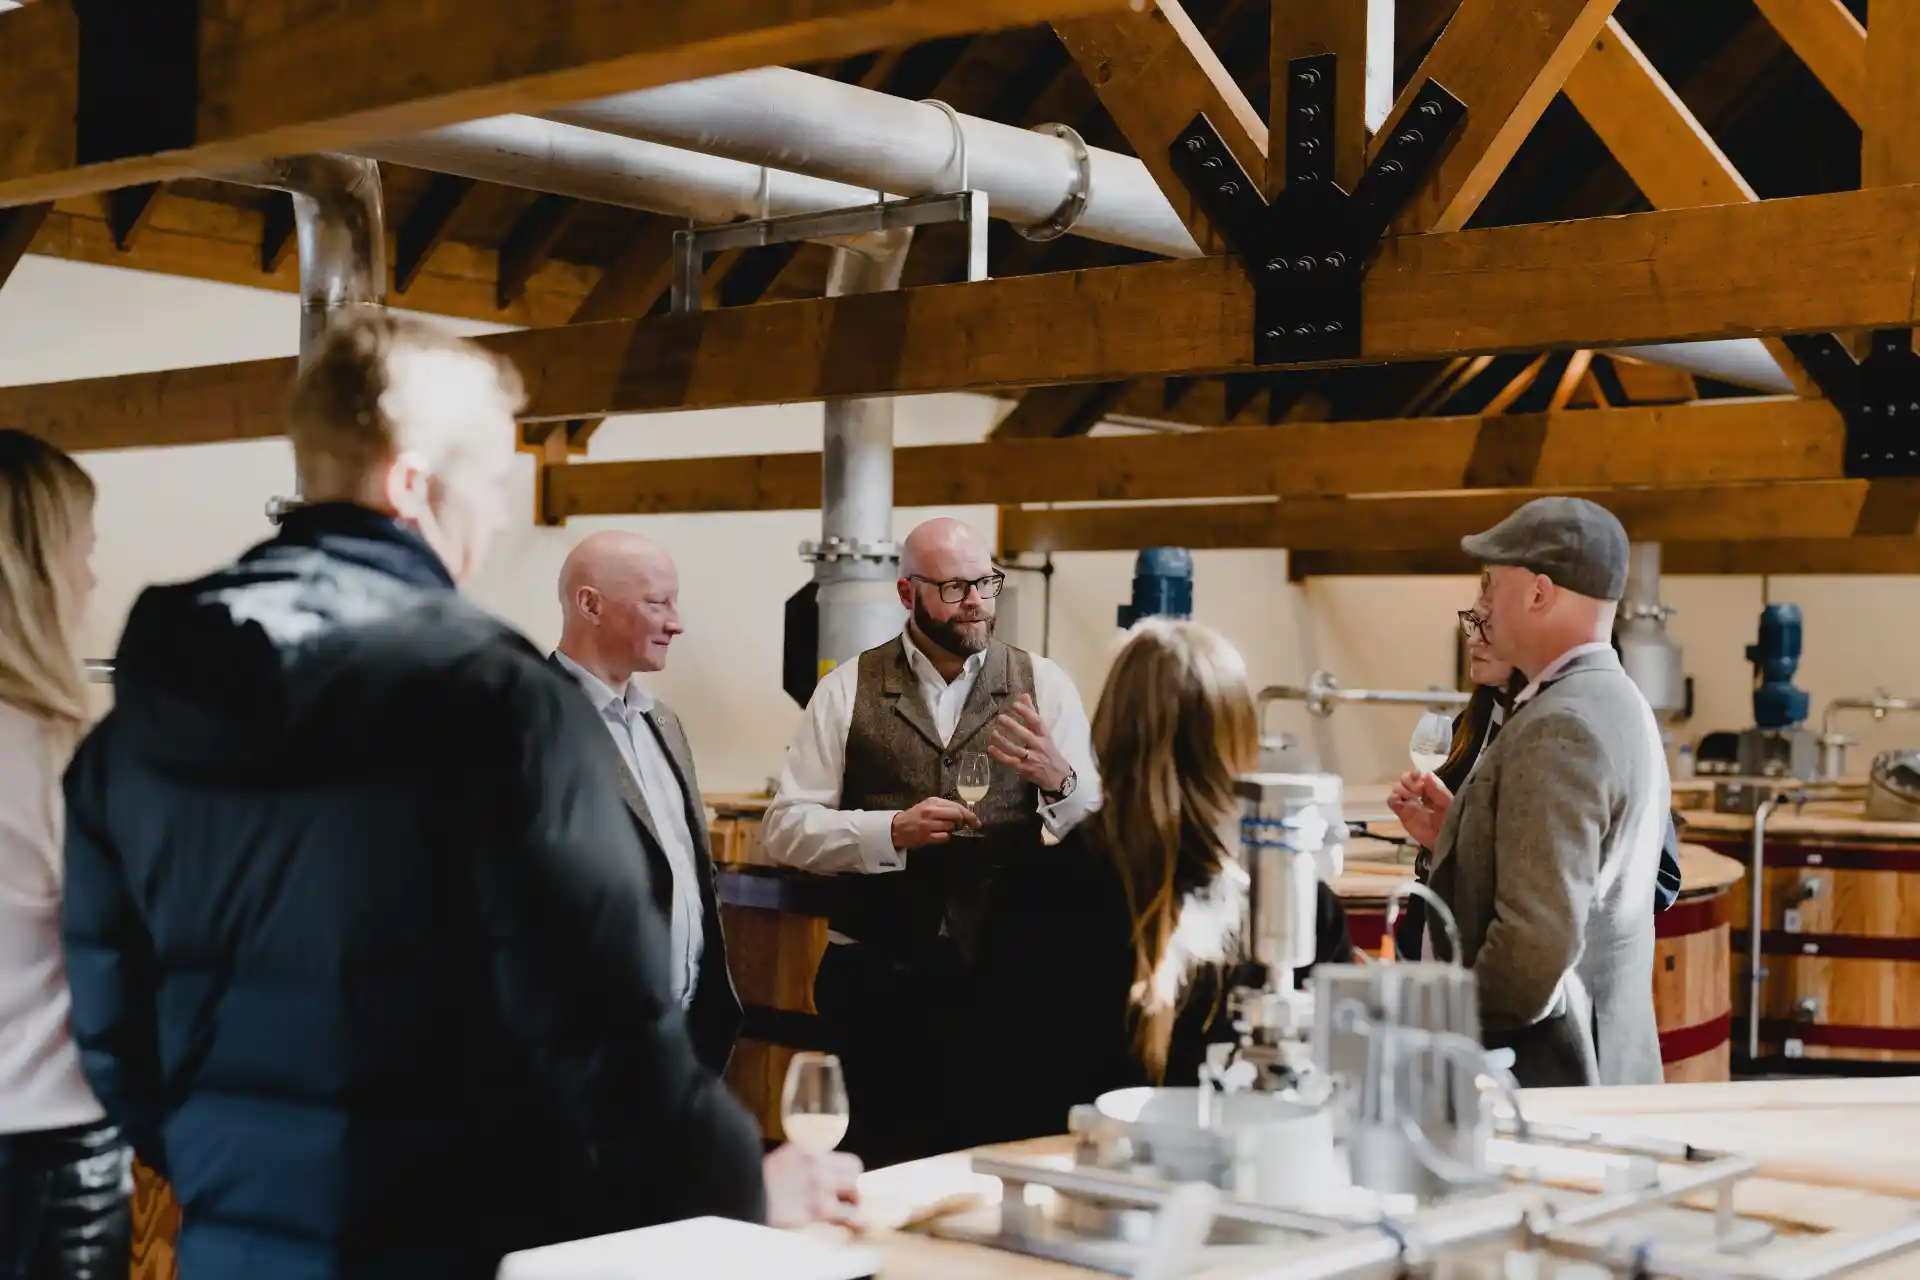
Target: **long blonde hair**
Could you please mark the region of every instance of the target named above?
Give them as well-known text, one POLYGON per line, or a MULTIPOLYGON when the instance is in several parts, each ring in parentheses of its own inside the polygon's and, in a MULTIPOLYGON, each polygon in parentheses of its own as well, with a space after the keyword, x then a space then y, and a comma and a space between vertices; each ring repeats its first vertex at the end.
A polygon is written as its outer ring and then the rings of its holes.
POLYGON ((0 429, 0 588, 0 699, 43 720, 59 765, 78 741, 88 719, 85 685, 75 645, 81 602, 74 598, 67 566, 91 514, 96 489, 90 477, 69 455, 35 437, 16 430, 0 429))
MULTIPOLYGON (((1092 723, 1092 739, 1102 781, 1102 806, 1088 821, 1094 841, 1111 857, 1125 887, 1132 920, 1136 1052, 1157 1079, 1163 1075, 1171 1033, 1194 961, 1223 958, 1203 940, 1196 945, 1179 942, 1183 912, 1216 908, 1238 915, 1236 895, 1222 893, 1225 870, 1237 864, 1223 829, 1236 811, 1235 778, 1257 766, 1259 747, 1255 705, 1240 654, 1216 630, 1192 622, 1149 619, 1135 625, 1109 673, 1092 723)), ((1225 941, 1216 928, 1211 943, 1225 941)))

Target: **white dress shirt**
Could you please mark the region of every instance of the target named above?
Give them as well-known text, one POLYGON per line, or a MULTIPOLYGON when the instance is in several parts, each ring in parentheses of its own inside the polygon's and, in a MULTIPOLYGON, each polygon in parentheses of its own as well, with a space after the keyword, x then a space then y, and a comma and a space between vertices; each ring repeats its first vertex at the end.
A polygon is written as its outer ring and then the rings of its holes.
POLYGON ((64 823, 58 777, 38 718, 0 701, 0 1136, 96 1123, 105 1114, 83 1076, 67 1023, 71 1002, 60 930, 61 833, 64 823))
MULTIPOLYGON (((762 822, 762 847, 774 862, 818 873, 901 871, 906 857, 894 847, 891 826, 896 812, 839 809, 846 755, 858 683, 859 663, 848 661, 819 681, 787 752, 778 791, 762 822)), ((1055 804, 1040 804, 1038 811, 1048 831, 1060 838, 1099 805, 1099 781, 1092 755, 1089 723, 1076 687, 1059 666, 1043 656, 1031 655, 1036 710, 1076 776, 1074 792, 1055 804)), ((948 684, 907 633, 903 632, 909 668, 943 742, 950 742, 987 654, 971 655, 959 676, 948 684)), ((992 730, 988 727, 977 741, 984 744, 992 730)))
POLYGON ((576 678, 599 713, 640 790, 664 848, 671 871, 670 951, 673 992, 684 1008, 690 1004, 697 985, 704 945, 700 883, 693 837, 688 824, 688 799, 658 733, 648 720, 655 701, 633 677, 621 694, 563 653, 555 653, 559 663, 576 678))

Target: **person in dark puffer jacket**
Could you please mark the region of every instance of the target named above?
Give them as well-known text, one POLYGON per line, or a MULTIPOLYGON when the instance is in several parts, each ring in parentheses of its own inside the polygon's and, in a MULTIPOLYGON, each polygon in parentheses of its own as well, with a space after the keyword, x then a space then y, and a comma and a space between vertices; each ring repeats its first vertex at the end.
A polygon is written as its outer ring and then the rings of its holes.
POLYGON ((509 365, 420 322, 380 314, 337 327, 300 380, 289 427, 309 504, 289 514, 277 536, 200 581, 148 590, 134 607, 117 654, 114 709, 82 746, 68 774, 66 938, 73 991, 72 1027, 89 1081, 144 1160, 170 1180, 183 1208, 180 1271, 193 1280, 431 1280, 492 1277, 503 1252, 698 1214, 795 1222, 851 1193, 849 1160, 780 1153, 764 1162, 756 1124, 696 1059, 667 979, 666 935, 592 709, 520 635, 458 597, 506 512, 519 381, 509 365))

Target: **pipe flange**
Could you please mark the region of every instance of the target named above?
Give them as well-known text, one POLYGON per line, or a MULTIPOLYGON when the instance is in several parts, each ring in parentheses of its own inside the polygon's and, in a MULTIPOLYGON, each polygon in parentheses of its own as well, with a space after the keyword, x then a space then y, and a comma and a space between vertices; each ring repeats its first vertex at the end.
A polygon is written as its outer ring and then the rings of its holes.
POLYGON ((798 548, 802 560, 806 563, 860 561, 885 564, 896 562, 898 558, 898 544, 890 540, 844 539, 836 536, 817 541, 803 541, 798 548))
POLYGON ((1058 209, 1045 221, 1030 227, 1014 226, 1016 233, 1029 241, 1042 243, 1055 240, 1071 232, 1083 217, 1090 200, 1092 181, 1090 150, 1081 135, 1068 125, 1057 122, 1035 126, 1033 131, 1052 134, 1069 144, 1075 163, 1075 177, 1066 197, 1058 209))

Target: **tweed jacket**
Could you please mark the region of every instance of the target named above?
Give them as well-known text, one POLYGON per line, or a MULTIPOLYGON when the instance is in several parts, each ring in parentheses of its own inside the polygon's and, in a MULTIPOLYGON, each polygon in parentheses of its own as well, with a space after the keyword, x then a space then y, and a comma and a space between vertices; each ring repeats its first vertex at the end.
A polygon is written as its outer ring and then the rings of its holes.
POLYGON ((1651 990, 1655 945, 1653 904, 1669 807, 1669 778, 1658 729, 1649 705, 1610 651, 1578 656, 1514 713, 1455 796, 1437 841, 1431 884, 1456 917, 1466 964, 1475 971, 1486 1042, 1516 1051, 1515 1073, 1523 1086, 1660 1083, 1663 1072, 1651 990))

